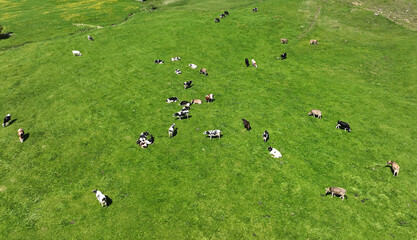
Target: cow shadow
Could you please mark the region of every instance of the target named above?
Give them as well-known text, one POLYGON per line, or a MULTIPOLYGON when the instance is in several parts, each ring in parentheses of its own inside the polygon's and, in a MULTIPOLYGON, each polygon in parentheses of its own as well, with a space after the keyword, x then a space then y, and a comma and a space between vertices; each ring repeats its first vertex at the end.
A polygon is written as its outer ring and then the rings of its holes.
POLYGON ((175 137, 176 136, 178 131, 177 132, 177 128, 175 128, 173 132, 172 138, 173 137, 175 137))
MULTIPOLYGON (((324 195, 321 194, 321 196, 324 196, 322 197, 329 195, 331 195, 331 192, 328 192, 324 195)), ((341 198, 341 195, 335 194, 334 193, 334 197, 341 198)), ((348 196, 346 195, 343 196, 345 197, 343 198, 348 199, 348 196)))
POLYGON ((24 142, 29 138, 30 134, 31 133, 25 133, 23 136, 23 140, 24 142))
POLYGON ((394 170, 392 169, 391 165, 387 165, 384 167, 389 167, 391 171, 392 174, 394 174, 394 170))
POLYGON ((17 121, 17 119, 15 119, 11 120, 8 124, 8 126, 12 125, 13 123, 17 121))
POLYGON ((209 100, 211 101, 206 103, 211 103, 215 101, 215 99, 211 99, 213 100, 209 100))
POLYGON ((109 207, 113 202, 113 201, 109 196, 105 195, 107 200, 106 203, 107 201, 107 207, 109 207))
MULTIPOLYGON (((187 117, 178 117, 174 120, 179 120, 188 119, 192 117, 190 114, 187 119, 187 117)), ((174 131, 176 131, 175 129, 174 131)), ((173 136, 175 136, 174 134, 173 136)))

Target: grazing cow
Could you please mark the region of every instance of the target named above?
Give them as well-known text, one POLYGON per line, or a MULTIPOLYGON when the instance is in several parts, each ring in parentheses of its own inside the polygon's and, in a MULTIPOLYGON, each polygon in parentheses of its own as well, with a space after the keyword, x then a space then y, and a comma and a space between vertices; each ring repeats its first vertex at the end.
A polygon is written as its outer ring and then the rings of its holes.
POLYGON ((89 35, 87 36, 88 40, 93 41, 95 40, 89 35))
POLYGON ((82 56, 81 52, 77 50, 73 50, 72 52, 73 56, 82 56))
POLYGON ((348 123, 342 121, 338 121, 338 124, 336 126, 337 129, 344 129, 345 131, 348 130, 346 131, 351 132, 351 129, 348 123))
POLYGON ((244 126, 247 130, 251 130, 250 122, 245 119, 242 119, 244 126))
POLYGON ((245 59, 245 63, 248 68, 250 64, 249 65, 249 61, 246 57, 245 59))
POLYGON ((288 43, 288 39, 282 38, 281 40, 281 44, 287 44, 288 43))
POLYGON ((182 73, 180 69, 176 69, 175 72, 177 74, 181 74, 182 73))
POLYGON ((3 127, 4 127, 8 126, 10 121, 11 121, 11 115, 9 114, 8 113, 4 119, 2 126, 3 127))
POLYGON ((320 110, 316 109, 312 109, 308 114, 309 116, 313 116, 318 118, 321 119, 322 117, 322 112, 320 110))
POLYGON ((169 103, 176 102, 180 100, 176 97, 171 97, 167 99, 166 102, 169 103))
POLYGON ((197 69, 197 65, 193 64, 191 64, 187 65, 193 69, 197 69))
POLYGON ((326 194, 330 192, 333 198, 333 195, 339 195, 342 200, 343 201, 346 194, 346 190, 342 188, 338 187, 332 187, 328 188, 325 188, 326 192, 326 194))
POLYGON ((219 23, 220 21, 220 19, 218 18, 216 18, 214 19, 215 23, 219 23))
POLYGON ((393 172, 393 176, 398 176, 399 171, 400 167, 399 166, 396 162, 389 161, 388 160, 387 165, 391 165, 392 170, 393 172))
POLYGON ((225 18, 227 16, 224 14, 220 14, 220 18, 225 18))
POLYGON ((204 74, 206 77, 208 75, 207 70, 205 68, 201 68, 199 72, 199 74, 204 74))
POLYGON ((169 135, 169 137, 173 137, 173 134, 175 130, 175 124, 173 123, 170 127, 168 131, 169 135))
POLYGON ((192 104, 190 102, 186 101, 181 101, 180 104, 182 106, 189 106, 192 104))
POLYGON ((175 57, 171 58, 171 61, 176 61, 180 60, 180 57, 175 57))
POLYGON ((184 89, 190 88, 192 83, 192 81, 188 81, 183 83, 184 87, 184 89))
POLYGON ((229 12, 228 11, 224 11, 224 13, 225 15, 229 16, 229 12))
POLYGON ((251 60, 253 66, 256 67, 257 67, 257 65, 254 59, 251 60))
POLYGON ((268 150, 272 156, 272 157, 277 158, 281 158, 282 156, 282 155, 277 149, 270 147, 268 147, 268 150))
POLYGON ((189 114, 189 110, 182 110, 178 112, 173 114, 173 117, 178 117, 180 121, 183 117, 186 117, 188 119, 189 114))
POLYGON ((202 100, 198 99, 192 99, 191 102, 193 104, 202 104, 202 100))
POLYGON ((205 96, 206 102, 213 102, 214 100, 214 95, 212 94, 208 94, 205 96))
POLYGON ((162 64, 165 62, 163 60, 157 59, 153 61, 155 62, 154 63, 158 64, 162 64))
POLYGON ((283 53, 282 55, 281 53, 281 60, 283 60, 287 58, 287 53, 283 53))
POLYGON ((252 12, 253 11, 254 12, 258 12, 258 8, 257 7, 253 8, 252 12))
POLYGON ((202 134, 207 135, 211 138, 210 139, 211 141, 212 137, 216 137, 220 138, 221 136, 221 130, 208 130, 210 131, 206 131, 202 134))
POLYGON ((317 40, 313 39, 310 40, 310 45, 318 45, 319 43, 317 40))
POLYGON ((99 192, 96 188, 96 190, 91 191, 96 194, 96 197, 100 203, 102 207, 108 207, 107 202, 107 198, 100 190, 99 192))
POLYGON ((263 136, 264 143, 265 142, 267 142, 269 138, 269 134, 267 130, 265 130, 265 131, 262 136, 263 136))
POLYGON ((21 128, 18 129, 18 134, 20 142, 23 143, 24 141, 24 134, 25 134, 23 129, 21 128))

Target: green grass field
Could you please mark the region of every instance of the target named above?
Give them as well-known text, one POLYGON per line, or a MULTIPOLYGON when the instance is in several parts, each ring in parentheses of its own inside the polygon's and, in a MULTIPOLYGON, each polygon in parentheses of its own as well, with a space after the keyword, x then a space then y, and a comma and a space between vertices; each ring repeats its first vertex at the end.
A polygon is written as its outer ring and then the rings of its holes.
POLYGON ((395 20, 383 14, 375 15, 373 9, 384 8, 383 12, 409 10, 406 14, 414 14, 417 2, 396 0, 394 4, 384 1, 368 0, 355 5, 346 0, 266 0, 190 0, 141 2, 116 0, 46 0, 20 1, 0 0, 0 24, 5 32, 14 32, 12 38, 0 40, 0 118, 9 113, 16 122, 0 131, 0 239, 314 239, 417 239, 417 143, 417 83, 417 34, 413 18, 395 20), (172 114, 182 109, 177 103, 167 104, 165 99, 176 95, 180 100, 203 99, 207 93, 213 93, 216 101, 192 106, 189 120, 174 120, 172 114), (135 142, 144 130, 155 136, 155 144, 143 150, 135 142), (325 187, 338 186, 347 189, 347 200, 325 196, 325 187), (98 188, 114 202, 107 208, 101 208, 92 191, 98 188), (208 129, 222 129, 223 138, 210 140, 202 134, 208 129), (386 164, 387 160, 397 161, 401 168, 398 178, 394 177, 386 164), (347 121, 352 129, 351 134, 335 128, 338 120, 347 121), (30 135, 25 143, 19 143, 17 128, 23 128, 30 135), (314 107, 323 111, 323 119, 310 118, 307 114, 314 107), (270 145, 284 154, 281 159, 273 159, 267 150, 270 145), (178 135, 169 139, 168 128, 174 122, 178 128, 178 135), (231 15, 215 24, 213 19, 227 9, 231 15), (244 66, 244 58, 256 59, 258 68, 244 66), (252 130, 243 129, 242 117, 251 122, 252 130), (267 143, 262 142, 262 134, 267 129, 271 136, 267 143), (182 82, 194 81, 194 86, 185 91, 182 82), (208 69, 208 77, 197 74, 200 67, 208 69), (275 60, 282 52, 287 52, 288 60, 275 60), (73 58, 71 50, 80 50, 83 56, 73 58), (289 38, 289 45, 280 45, 280 38, 289 38), (154 59, 164 59, 165 65, 153 64, 154 59), (318 39, 319 45, 309 45, 309 39, 318 39), (181 61, 171 62, 170 57, 181 56, 181 61), (195 63, 199 69, 188 68, 189 63, 195 63), (176 68, 183 70, 181 76, 174 73, 176 68), (87 35, 91 35, 96 41, 87 41, 87 35), (253 7, 258 7, 260 12, 252 13, 253 7))

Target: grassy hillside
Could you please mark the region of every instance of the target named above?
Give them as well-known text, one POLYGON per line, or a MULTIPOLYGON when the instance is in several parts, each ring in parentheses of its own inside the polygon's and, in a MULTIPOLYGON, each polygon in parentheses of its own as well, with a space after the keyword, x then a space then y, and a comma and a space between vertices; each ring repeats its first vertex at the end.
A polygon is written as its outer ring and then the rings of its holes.
POLYGON ((24 1, 18 3, 0 0, 0 24, 15 34, 10 39, 0 40, 0 99, 0 117, 10 113, 15 121, 11 126, 0 129, 0 239, 92 239, 256 239, 413 239, 417 233, 416 146, 417 76, 416 33, 362 7, 346 1, 262 1, 212 0, 204 2, 195 0, 148 2, 146 6, 134 1, 24 1), (174 120, 172 114, 182 109, 177 103, 167 104, 164 99, 175 96, 183 100, 199 99, 212 92, 216 100, 212 103, 192 106, 188 120, 174 120), (155 136, 155 144, 143 150, 135 143, 140 133, 148 131, 155 136), (325 187, 338 186, 348 190, 345 201, 325 195, 325 187), (107 209, 101 208, 93 193, 92 189, 99 189, 114 201, 107 209), (208 129, 222 129, 223 138, 210 140, 202 134, 208 129), (338 120, 347 121, 352 127, 351 134, 334 128, 338 120), (401 168, 398 178, 385 165, 388 160, 396 161, 401 168), (308 118, 307 114, 313 107, 323 111, 323 119, 308 118), (18 127, 30 134, 26 142, 21 145, 16 134, 18 127), (277 148, 284 156, 274 160, 267 151, 268 145, 277 148), (209 71, 207 78, 187 66, 192 63, 209 71), (177 123, 178 135, 170 139, 167 130, 172 123, 177 123), (213 19, 227 9, 231 15, 215 24, 213 19), (244 66, 244 58, 256 59, 258 68, 244 66), (266 144, 262 140, 262 134, 267 129, 272 137, 266 144), (242 118, 251 121, 252 131, 243 128, 242 118), (194 81, 194 86, 185 91, 182 82, 194 81), (72 57, 71 50, 81 50, 83 57, 72 57), (282 61, 275 58, 286 51, 289 59, 282 61), (311 38, 319 40, 319 46, 308 45, 311 38), (165 59, 165 65, 153 64, 154 59, 165 59), (279 38, 289 38, 289 45, 280 44, 279 38), (169 60, 176 56, 182 57, 177 63, 169 60), (181 75, 173 74, 176 68, 183 70, 181 75), (87 41, 87 34, 93 36, 95 42, 87 41), (259 7, 259 12, 253 14, 252 7, 259 7), (136 13, 121 24, 129 13, 136 13), (151 6, 157 6, 156 11, 148 11, 151 6), (72 23, 88 24, 79 27, 72 23))

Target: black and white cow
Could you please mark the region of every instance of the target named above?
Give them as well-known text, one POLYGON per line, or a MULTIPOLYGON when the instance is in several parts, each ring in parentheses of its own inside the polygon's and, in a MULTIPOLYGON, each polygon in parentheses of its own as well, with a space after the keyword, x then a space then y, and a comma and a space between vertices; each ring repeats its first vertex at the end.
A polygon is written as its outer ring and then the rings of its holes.
POLYGON ((225 18, 227 16, 224 14, 220 14, 220 18, 225 18))
POLYGON ((252 12, 253 11, 254 12, 258 12, 258 8, 257 7, 253 8, 252 12))
POLYGON ((283 53, 282 55, 281 53, 281 60, 283 60, 287 58, 287 53, 283 53))
POLYGON ((177 74, 181 74, 182 73, 180 69, 176 69, 175 72, 177 74))
POLYGON ((248 68, 250 64, 248 58, 245 58, 245 63, 248 68))
POLYGON ((267 130, 265 130, 265 131, 262 136, 263 136, 264 143, 265 142, 267 142, 269 138, 269 134, 267 130))
POLYGON ((175 57, 171 58, 171 61, 177 61, 181 59, 180 57, 175 57))
POLYGON ((216 18, 214 19, 215 23, 221 22, 220 21, 220 19, 218 18, 216 18))
POLYGON ((93 41, 95 40, 89 35, 87 36, 88 40, 93 41))
POLYGON ((186 81, 188 82, 184 82, 183 85, 184 85, 184 89, 187 89, 191 87, 192 81, 186 81))
POLYGON ((91 191, 96 194, 96 197, 100 203, 102 207, 108 207, 107 201, 107 197, 100 191, 99 192, 96 188, 96 190, 91 191))
POLYGON ((338 124, 336 126, 337 129, 344 129, 345 131, 348 130, 346 131, 351 132, 351 129, 348 123, 342 121, 338 121, 338 124))
POLYGON ((180 100, 176 97, 171 97, 167 99, 166 102, 169 103, 176 102, 180 100))
POLYGON ((157 59, 153 61, 155 62, 154 63, 158 64, 162 64, 165 62, 163 60, 157 59))
POLYGON ((221 130, 208 130, 210 131, 206 131, 202 134, 207 135, 211 138, 209 139, 212 139, 212 137, 216 137, 220 138, 221 136, 221 130))
POLYGON ((189 110, 183 110, 181 111, 180 111, 176 113, 173 114, 173 117, 178 117, 180 121, 183 117, 186 117, 188 119, 189 114, 189 110))
POLYGON ((173 137, 173 136, 175 129, 175 124, 173 123, 170 127, 168 131, 169 135, 169 137, 173 137))
POLYGON ((9 114, 8 113, 4 119, 2 126, 3 127, 4 127, 8 126, 10 121, 11 121, 11 115, 9 114))

